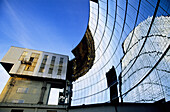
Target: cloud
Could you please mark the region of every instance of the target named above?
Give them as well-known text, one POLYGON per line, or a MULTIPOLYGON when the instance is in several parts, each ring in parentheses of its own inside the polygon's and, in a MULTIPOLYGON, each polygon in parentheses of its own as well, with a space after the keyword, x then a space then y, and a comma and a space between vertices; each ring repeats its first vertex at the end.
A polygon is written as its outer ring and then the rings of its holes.
POLYGON ((31 40, 27 32, 28 30, 25 26, 22 21, 22 18, 21 20, 17 14, 17 11, 11 7, 11 6, 8 2, 7 0, 4 1, 7 8, 6 10, 8 11, 9 18, 13 27, 13 30, 16 30, 13 32, 13 36, 11 38, 8 31, 3 32, 8 35, 10 38, 16 41, 24 47, 31 47, 30 40, 31 42, 31 40))

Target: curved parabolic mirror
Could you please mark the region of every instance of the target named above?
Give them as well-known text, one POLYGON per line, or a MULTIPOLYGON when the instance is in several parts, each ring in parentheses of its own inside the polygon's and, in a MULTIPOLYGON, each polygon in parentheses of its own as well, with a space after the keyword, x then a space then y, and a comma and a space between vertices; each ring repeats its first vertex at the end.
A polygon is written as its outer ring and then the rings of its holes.
POLYGON ((80 50, 73 50, 73 54, 82 54, 80 55, 75 55, 77 60, 73 60, 73 67, 74 71, 73 78, 73 92, 71 105, 73 106, 78 105, 100 103, 111 102, 153 102, 162 101, 166 102, 170 101, 170 50, 169 52, 170 44, 170 2, 167 0, 97 0, 90 0, 90 10, 88 27, 85 35, 89 34, 90 35, 85 37, 93 37, 84 41, 85 39, 82 40, 79 45, 75 48, 80 50), (82 47, 81 43, 87 43, 82 47), (82 64, 77 61, 81 61, 84 60, 82 64), (92 45, 89 44, 88 40, 90 40, 92 45), (87 55, 82 55, 84 51, 87 55), (88 48, 88 50, 84 50, 83 48, 88 48), (89 47, 85 45, 91 45, 89 47))

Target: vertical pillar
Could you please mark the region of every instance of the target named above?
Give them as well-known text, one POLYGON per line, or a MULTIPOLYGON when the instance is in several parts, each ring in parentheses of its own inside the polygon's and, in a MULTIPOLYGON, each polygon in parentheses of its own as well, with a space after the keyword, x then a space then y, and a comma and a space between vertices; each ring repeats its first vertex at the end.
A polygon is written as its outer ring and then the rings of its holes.
POLYGON ((71 102, 72 92, 72 81, 69 80, 68 89, 68 106, 71 106, 71 102))
POLYGON ((45 80, 43 83, 43 86, 42 86, 39 100, 38 104, 43 104, 43 101, 46 89, 47 89, 47 82, 45 80))
POLYGON ((122 78, 120 73, 119 78, 119 91, 120 95, 121 103, 123 103, 122 92, 121 88, 122 90, 122 78))
POLYGON ((9 79, 10 80, 7 91, 6 92, 2 100, 2 102, 6 102, 8 95, 9 97, 10 92, 14 85, 16 81, 15 80, 15 76, 10 78, 12 79, 11 80, 9 79))

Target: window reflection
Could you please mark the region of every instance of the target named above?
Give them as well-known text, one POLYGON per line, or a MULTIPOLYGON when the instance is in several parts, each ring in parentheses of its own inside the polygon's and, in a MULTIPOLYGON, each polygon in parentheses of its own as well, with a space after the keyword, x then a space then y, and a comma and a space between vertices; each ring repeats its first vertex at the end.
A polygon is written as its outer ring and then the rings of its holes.
POLYGON ((164 56, 158 65, 149 75, 144 81, 135 88, 126 94, 124 94, 136 85, 153 67, 160 58, 165 50, 169 44, 168 36, 170 31, 167 27, 170 23, 169 17, 164 18, 165 16, 170 15, 170 3, 166 0, 160 0, 160 2, 155 20, 151 28, 151 32, 148 37, 144 37, 147 35, 149 28, 151 24, 151 20, 156 9, 157 1, 149 0, 150 1, 142 0, 128 0, 128 4, 126 0, 99 0, 98 4, 90 1, 90 12, 89 27, 91 31, 92 35, 94 39, 95 49, 95 58, 94 63, 91 69, 83 76, 73 83, 73 88, 72 105, 77 105, 99 103, 110 102, 110 89, 106 82, 106 72, 108 72, 112 66, 114 66, 117 74, 117 78, 122 75, 121 80, 118 80, 118 89, 120 89, 117 97, 121 99, 126 102, 154 102, 159 100, 165 98, 166 101, 170 101, 168 89, 170 87, 168 75, 170 62, 169 61, 169 52, 164 56), (138 57, 137 56, 144 42, 145 38, 148 38, 143 49, 138 57), (123 97, 121 98, 122 93, 123 97))

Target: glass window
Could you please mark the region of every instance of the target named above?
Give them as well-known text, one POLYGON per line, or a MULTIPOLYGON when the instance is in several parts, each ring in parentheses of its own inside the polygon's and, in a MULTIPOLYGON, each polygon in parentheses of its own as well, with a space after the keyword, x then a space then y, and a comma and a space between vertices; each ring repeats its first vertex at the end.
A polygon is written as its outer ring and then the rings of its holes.
POLYGON ((169 81, 167 77, 169 70, 169 66, 168 56, 164 56, 165 60, 163 58, 156 68, 152 68, 160 58, 165 50, 168 48, 169 31, 170 21, 170 17, 166 15, 170 12, 170 6, 168 0, 161 0, 158 6, 158 10, 156 10, 156 5, 159 1, 149 0, 132 0, 128 1, 124 0, 99 0, 97 3, 90 1, 90 14, 89 27, 92 32, 92 35, 94 39, 95 49, 95 60, 93 65, 91 69, 83 76, 74 82, 73 86, 74 88, 73 90, 72 105, 78 105, 87 104, 108 102, 110 99, 109 94, 110 92, 106 82, 105 75, 108 70, 113 66, 115 66, 117 76, 122 75, 120 87, 122 94, 130 90, 128 94, 124 95, 123 98, 124 102, 134 102, 149 103, 159 101, 164 98, 167 103, 169 100, 168 94, 169 81), (154 69, 144 81, 132 90, 132 88, 142 80, 151 69, 154 69), (153 18, 154 11, 157 13, 155 18, 153 18), (154 19, 153 25, 150 22, 154 19), (108 15, 106 14, 108 9, 108 15), (145 39, 147 39, 145 43, 144 42, 145 39), (150 31, 150 26, 152 26, 150 31), (114 25, 114 21, 116 22, 114 25), (153 77, 157 76, 157 78, 153 77))
POLYGON ((20 99, 16 99, 11 102, 13 103, 24 103, 24 100, 20 99))
MULTIPOLYGON (((24 60, 24 59, 23 57, 22 64, 21 65, 23 65, 23 64, 26 65, 24 70, 27 71, 34 71, 34 69, 37 63, 37 61, 39 58, 39 54, 35 53, 32 53, 30 58, 28 62, 28 60, 24 60)), ((21 67, 23 66, 21 66, 19 66, 21 67)), ((19 67, 19 69, 20 69, 20 68, 19 67)))
POLYGON ((53 70, 56 57, 54 56, 52 56, 50 67, 48 73, 48 74, 52 74, 53 70))
POLYGON ((24 59, 28 53, 29 52, 24 51, 19 59, 19 61, 25 60, 24 59))
POLYGON ((17 90, 17 93, 28 93, 28 88, 19 87, 17 90))
POLYGON ((60 57, 59 65, 58 70, 58 71, 57 75, 61 75, 62 71, 63 63, 64 58, 62 57, 60 57))
POLYGON ((43 73, 45 68, 46 63, 48 56, 49 55, 44 55, 44 57, 40 66, 39 72, 43 73))
POLYGON ((48 74, 52 74, 53 70, 53 68, 49 68, 48 74))

